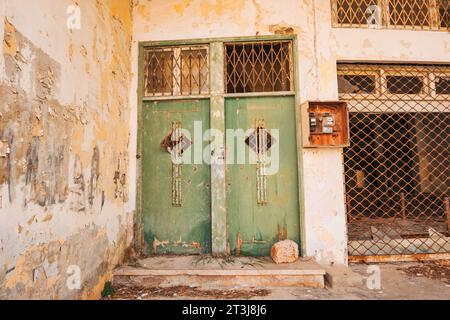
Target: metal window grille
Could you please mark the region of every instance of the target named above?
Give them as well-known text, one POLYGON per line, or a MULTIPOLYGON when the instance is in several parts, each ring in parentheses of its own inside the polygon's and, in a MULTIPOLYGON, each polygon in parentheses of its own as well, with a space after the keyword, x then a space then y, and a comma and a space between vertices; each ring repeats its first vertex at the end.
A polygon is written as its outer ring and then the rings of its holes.
POLYGON ((407 26, 430 27, 431 25, 431 2, 428 0, 389 0, 389 13, 390 19, 389 23, 393 26, 407 26))
POLYGON ((399 29, 421 29, 444 30, 450 30, 450 0, 331 0, 334 27, 385 27, 399 29))
POLYGON ((423 65, 349 64, 338 64, 338 80, 340 99, 348 102, 350 111, 351 147, 345 149, 345 165, 347 216, 349 243, 349 254, 353 256, 368 255, 393 255, 450 252, 450 66, 423 65))
POLYGON ((225 44, 225 69, 226 73, 225 78, 225 86, 227 94, 245 93, 278 92, 293 91, 293 77, 292 44, 290 41, 266 41, 264 42, 236 43, 231 43, 225 44))
POLYGON ((355 26, 359 27, 366 26, 369 24, 375 24, 376 21, 370 21, 371 17, 375 17, 376 12, 374 12, 379 4, 379 0, 334 0, 333 4, 335 20, 342 26, 355 26))
POLYGON ((202 46, 186 46, 181 47, 172 47, 150 48, 146 49, 144 55, 144 93, 145 97, 207 95, 209 92, 209 52, 208 47, 202 46))
POLYGON ((438 21, 438 25, 440 29, 449 30, 450 28, 450 1, 448 0, 437 0, 437 5, 438 13, 437 11, 438 21))

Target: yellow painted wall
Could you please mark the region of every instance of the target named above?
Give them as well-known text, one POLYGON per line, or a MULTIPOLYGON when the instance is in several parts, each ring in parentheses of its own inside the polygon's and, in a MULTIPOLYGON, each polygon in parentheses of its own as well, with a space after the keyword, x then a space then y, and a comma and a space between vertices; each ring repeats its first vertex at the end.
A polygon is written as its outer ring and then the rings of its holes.
POLYGON ((80 29, 67 28, 74 15, 74 1, 63 0, 17 1, 2 1, 0 12, 0 155, 0 298, 98 298, 106 281, 110 280, 112 268, 122 261, 131 244, 132 238, 133 209, 129 202, 129 168, 130 120, 129 92, 131 76, 132 1, 118 0, 97 1, 87 0, 77 1, 80 14, 80 29), (66 284, 72 280, 74 265, 81 271, 81 289, 66 284))

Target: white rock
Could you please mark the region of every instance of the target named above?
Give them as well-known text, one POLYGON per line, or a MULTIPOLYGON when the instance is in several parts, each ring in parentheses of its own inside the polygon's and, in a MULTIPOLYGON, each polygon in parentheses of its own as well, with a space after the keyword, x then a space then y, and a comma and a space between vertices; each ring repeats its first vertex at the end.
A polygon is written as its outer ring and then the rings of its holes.
POLYGON ((299 259, 299 250, 298 245, 296 242, 289 240, 284 240, 273 245, 271 252, 271 256, 274 262, 278 264, 287 263, 293 263, 299 259))

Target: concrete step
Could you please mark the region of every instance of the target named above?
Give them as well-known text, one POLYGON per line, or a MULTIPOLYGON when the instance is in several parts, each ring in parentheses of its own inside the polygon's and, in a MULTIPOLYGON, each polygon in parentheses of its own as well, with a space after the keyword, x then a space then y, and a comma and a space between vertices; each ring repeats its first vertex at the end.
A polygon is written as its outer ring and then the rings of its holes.
POLYGON ((162 287, 184 286, 199 287, 231 287, 235 288, 266 287, 295 287, 324 288, 326 271, 317 264, 309 262, 298 262, 285 265, 276 265, 270 259, 262 258, 237 258, 217 259, 210 257, 201 262, 199 257, 157 257, 140 260, 131 265, 123 266, 114 271, 114 286, 162 287))

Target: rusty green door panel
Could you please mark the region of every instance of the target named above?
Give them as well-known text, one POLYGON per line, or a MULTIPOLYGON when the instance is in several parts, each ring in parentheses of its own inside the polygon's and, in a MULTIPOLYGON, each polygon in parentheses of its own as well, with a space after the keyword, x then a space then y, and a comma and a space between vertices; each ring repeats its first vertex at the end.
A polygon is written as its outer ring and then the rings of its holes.
MULTIPOLYGON (((249 163, 249 147, 245 145, 247 155, 245 164, 227 164, 227 197, 228 219, 230 249, 232 254, 259 256, 269 256, 271 246, 280 239, 289 239, 300 243, 300 222, 298 192, 298 168, 296 146, 295 97, 286 97, 268 97, 227 99, 225 107, 227 129, 241 129, 245 131, 256 127, 255 120, 263 119, 270 134, 270 129, 279 129, 279 137, 275 143, 279 144, 279 172, 267 177, 267 205, 263 206, 257 203, 257 172, 256 165, 249 163)), ((234 143, 235 154, 236 154, 239 143, 234 143)), ((269 157, 276 148, 269 149, 269 157)), ((231 145, 227 139, 227 149, 231 145)))
MULTIPOLYGON (((142 228, 147 254, 188 254, 211 253, 211 202, 210 179, 210 166, 206 164, 194 164, 194 122, 201 121, 204 130, 209 129, 210 119, 210 113, 209 100, 185 100, 181 101, 166 101, 143 103, 142 172, 142 228), (170 154, 162 148, 161 143, 171 131, 173 122, 179 122, 182 128, 187 130, 193 135, 189 138, 193 143, 185 152, 192 155, 192 164, 183 164, 181 174, 181 206, 177 207, 173 205, 172 198, 172 163, 170 154)), ((208 144, 205 142, 203 148, 208 144)))

